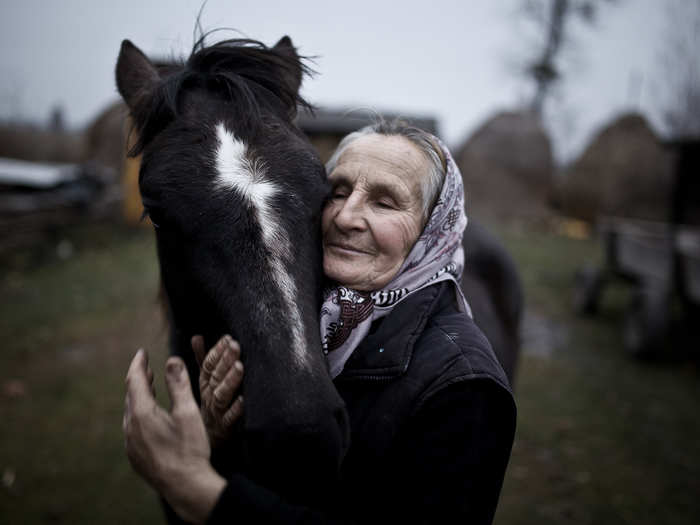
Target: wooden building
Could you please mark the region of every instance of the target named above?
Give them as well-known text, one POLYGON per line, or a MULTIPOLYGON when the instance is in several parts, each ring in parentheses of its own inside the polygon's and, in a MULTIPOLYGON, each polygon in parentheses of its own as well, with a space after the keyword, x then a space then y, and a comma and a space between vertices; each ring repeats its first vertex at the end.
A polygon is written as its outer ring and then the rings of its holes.
MULTIPOLYGON (((390 112, 379 113, 366 110, 318 109, 313 112, 303 111, 297 116, 296 123, 309 138, 324 163, 326 162, 342 138, 349 133, 375 122, 379 119, 390 120, 398 118, 432 133, 437 133, 437 122, 435 118, 416 117, 390 112)), ((127 223, 136 225, 141 220, 142 208, 138 185, 138 175, 140 167, 140 158, 130 158, 126 156, 126 150, 122 149, 122 185, 124 198, 123 207, 124 218, 127 223)), ((112 142, 124 148, 127 142, 120 138, 112 142)), ((129 134, 130 126, 126 125, 121 127, 123 134, 129 134)), ((111 114, 120 114, 110 106, 111 114)), ((133 144, 133 131, 129 141, 133 144)))

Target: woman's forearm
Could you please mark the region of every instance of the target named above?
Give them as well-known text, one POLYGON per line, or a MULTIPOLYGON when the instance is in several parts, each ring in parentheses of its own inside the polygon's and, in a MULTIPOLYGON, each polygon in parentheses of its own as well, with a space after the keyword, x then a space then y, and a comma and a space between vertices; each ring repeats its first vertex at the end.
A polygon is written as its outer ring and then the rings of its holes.
POLYGON ((166 500, 180 517, 186 521, 197 524, 205 523, 215 506, 226 485, 226 480, 217 473, 209 464, 198 466, 194 469, 186 469, 170 478, 161 489, 161 493, 166 500))

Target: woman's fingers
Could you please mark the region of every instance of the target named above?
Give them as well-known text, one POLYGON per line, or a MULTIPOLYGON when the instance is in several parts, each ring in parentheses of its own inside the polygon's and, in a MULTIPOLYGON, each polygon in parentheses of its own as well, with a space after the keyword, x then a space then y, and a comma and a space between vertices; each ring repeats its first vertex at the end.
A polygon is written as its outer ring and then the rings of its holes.
MULTIPOLYGON (((224 335, 201 361, 199 382, 201 398, 201 413, 211 444, 215 446, 224 440, 242 413, 242 397, 236 398, 236 394, 241 385, 243 373, 243 366, 239 359, 241 352, 239 344, 228 335, 224 335)), ((196 336, 191 339, 193 351, 200 352, 203 340, 196 336)))
MULTIPOLYGON (((229 336, 225 334, 202 360, 200 374, 201 413, 211 442, 215 445, 228 435, 234 423, 238 420, 242 413, 242 397, 236 398, 236 394, 241 385, 243 374, 243 365, 239 359, 241 352, 239 344, 229 336)), ((191 343, 195 353, 201 351, 199 345, 204 343, 197 337, 193 337, 191 343)))
POLYGON ((205 407, 210 405, 212 392, 215 385, 211 382, 211 375, 214 370, 215 369, 221 354, 221 346, 218 342, 208 353, 205 358, 204 358, 200 367, 199 384, 202 406, 205 407))
MULTIPOLYGON (((150 394, 150 382, 154 374, 149 370, 145 353, 140 349, 131 362, 126 381, 127 390, 123 423, 126 453, 135 471, 160 492, 162 496, 174 506, 171 496, 183 493, 181 483, 190 479, 199 480, 200 467, 204 466, 210 469, 210 447, 203 421, 191 390, 188 372, 181 358, 173 357, 167 360, 165 380, 172 403, 172 410, 166 411, 157 404, 150 394)), ((198 517, 197 522, 204 521, 198 517)))
POLYGON ((229 431, 231 427, 240 417, 242 413, 243 409, 243 396, 239 396, 234 402, 228 410, 223 414, 222 418, 222 422, 225 432, 229 431))
POLYGON ((237 391, 241 385, 243 374, 243 366, 240 360, 236 360, 233 365, 228 371, 222 382, 213 390, 213 398, 216 408, 220 411, 227 409, 231 404, 237 391))
POLYGON ((125 406, 123 420, 123 429, 128 453, 130 440, 140 440, 140 432, 144 428, 140 425, 134 426, 134 419, 139 421, 147 415, 154 413, 153 409, 156 405, 153 392, 152 378, 153 374, 148 363, 148 357, 143 349, 139 349, 132 360, 125 381, 126 385, 125 406))
POLYGON ((130 364, 126 379, 127 391, 126 395, 129 405, 130 411, 147 410, 154 402, 147 371, 148 363, 147 355, 143 349, 139 349, 130 364))
POLYGON ((234 365, 240 356, 240 346, 229 336, 224 336, 220 342, 222 344, 223 348, 222 352, 215 368, 211 375, 211 381, 213 382, 214 388, 223 383, 230 370, 234 368, 234 365))
POLYGON ((166 384, 172 404, 172 411, 173 415, 180 414, 185 414, 189 415, 196 414, 199 416, 199 410, 193 397, 188 376, 185 365, 182 359, 178 357, 170 357, 166 363, 166 384))
POLYGON ((126 435, 129 429, 131 415, 131 411, 129 397, 128 392, 125 397, 125 401, 123 417, 122 424, 122 429, 125 435, 126 435))
POLYGON ((191 339, 191 346, 193 351, 195 355, 196 361, 201 370, 203 363, 206 356, 206 352, 204 340, 203 336, 199 335, 193 335, 191 339))
MULTIPOLYGON (((242 365, 238 360, 240 356, 240 345, 228 335, 224 335, 203 359, 200 372, 199 384, 203 410, 211 412, 211 416, 217 417, 231 405, 236 391, 240 385, 242 373, 242 365)), ((193 349, 201 343, 203 345, 203 338, 200 342, 200 336, 194 336, 192 340, 193 349)))
POLYGON ((226 336, 223 336, 207 354, 202 363, 201 370, 201 378, 207 383, 212 382, 214 372, 226 348, 226 336))
POLYGON ((212 388, 214 388, 223 381, 229 369, 233 367, 234 362, 240 357, 240 345, 229 336, 225 334, 208 353, 202 364, 200 379, 200 383, 209 383, 212 388))
POLYGON ((148 363, 146 372, 148 384, 149 384, 151 393, 155 399, 156 394, 154 379, 154 373, 152 369, 148 363))

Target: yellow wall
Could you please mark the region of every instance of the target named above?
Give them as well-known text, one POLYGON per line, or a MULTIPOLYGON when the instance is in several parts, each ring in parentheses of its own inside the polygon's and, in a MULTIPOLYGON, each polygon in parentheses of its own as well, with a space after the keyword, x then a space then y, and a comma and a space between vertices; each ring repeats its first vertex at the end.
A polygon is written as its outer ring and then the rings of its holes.
MULTIPOLYGON (((123 207, 124 218, 126 223, 132 225, 138 225, 143 212, 143 207, 140 195, 138 180, 141 160, 141 156, 133 157, 128 157, 126 154, 136 140, 136 132, 132 130, 131 121, 128 117, 125 121, 125 131, 126 139, 124 142, 126 146, 124 153, 122 181, 124 194, 123 207)), ((140 224, 149 224, 146 220, 140 224)))

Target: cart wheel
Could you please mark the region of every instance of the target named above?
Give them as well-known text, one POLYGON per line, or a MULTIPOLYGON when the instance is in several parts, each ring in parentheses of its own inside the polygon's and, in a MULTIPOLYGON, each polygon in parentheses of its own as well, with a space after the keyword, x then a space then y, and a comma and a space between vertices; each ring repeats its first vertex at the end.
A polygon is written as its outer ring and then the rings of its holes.
POLYGON ((647 286, 639 289, 635 294, 625 316, 623 331, 623 344, 626 352, 636 358, 652 358, 659 355, 664 346, 668 330, 668 293, 664 286, 647 286))
POLYGON ((603 274, 601 270, 591 266, 585 266, 577 270, 574 279, 573 306, 575 313, 582 315, 591 315, 597 312, 600 294, 604 283, 603 274))

